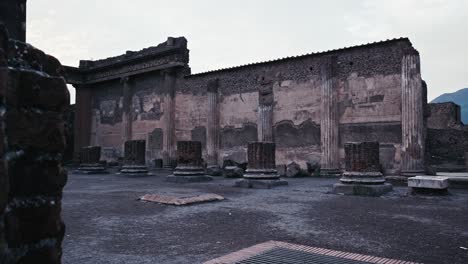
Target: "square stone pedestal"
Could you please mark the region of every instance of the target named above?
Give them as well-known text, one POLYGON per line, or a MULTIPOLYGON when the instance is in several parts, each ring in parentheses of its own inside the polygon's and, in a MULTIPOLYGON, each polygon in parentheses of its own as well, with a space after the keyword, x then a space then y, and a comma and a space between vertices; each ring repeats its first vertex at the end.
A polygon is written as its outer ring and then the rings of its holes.
POLYGON ((167 182, 180 183, 187 183, 206 182, 211 181, 214 179, 210 176, 204 175, 184 176, 174 175, 170 175, 165 177, 167 182))
POLYGON ((288 185, 288 182, 284 180, 278 179, 241 179, 237 181, 236 180, 234 187, 246 188, 261 189, 270 189, 274 187, 288 185))
POLYGON ((412 194, 435 194, 435 195, 439 194, 443 195, 448 194, 449 181, 449 177, 433 176, 417 176, 415 177, 408 178, 408 185, 412 190, 412 194))
POLYGON ((333 185, 332 192, 336 194, 352 195, 375 196, 379 196, 391 191, 393 189, 392 185, 387 183, 383 184, 351 184, 337 183, 333 185))

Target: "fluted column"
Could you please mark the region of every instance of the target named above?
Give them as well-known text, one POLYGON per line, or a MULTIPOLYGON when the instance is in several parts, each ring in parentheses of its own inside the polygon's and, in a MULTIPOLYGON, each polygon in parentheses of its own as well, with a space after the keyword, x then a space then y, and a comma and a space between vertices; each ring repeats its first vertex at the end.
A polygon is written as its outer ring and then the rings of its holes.
POLYGON ((420 62, 419 53, 414 49, 408 49, 402 59, 402 78, 401 82, 402 92, 402 164, 401 169, 402 175, 407 175, 409 176, 424 172, 424 147, 425 143, 424 136, 424 123, 423 100, 423 89, 420 68, 420 62))
POLYGON ((123 91, 123 102, 122 125, 122 147, 128 140, 129 142, 132 138, 132 125, 133 121, 132 112, 132 89, 130 83, 129 77, 123 77, 125 78, 121 78, 121 80, 123 91))
POLYGON ((176 158, 175 145, 175 94, 176 78, 176 74, 175 70, 170 69, 163 72, 164 76, 164 89, 165 93, 164 102, 164 112, 165 130, 163 134, 163 163, 164 167, 169 168, 174 167, 176 158))
POLYGON ((339 150, 338 146, 339 138, 339 134, 338 132, 339 126, 337 98, 336 61, 336 57, 329 57, 324 60, 321 67, 321 97, 322 101, 321 110, 321 150, 322 154, 321 163, 321 174, 324 176, 340 175, 339 150))
POLYGON ((207 151, 207 163, 209 167, 218 167, 219 139, 220 128, 219 123, 219 113, 218 94, 218 90, 219 84, 218 79, 214 79, 209 82, 207 88, 207 139, 206 143, 207 151))
POLYGON ((263 142, 273 142, 273 106, 274 102, 273 85, 274 82, 273 79, 266 76, 262 76, 260 80, 259 96, 258 117, 258 130, 258 141, 263 142))
POLYGON ((273 141, 273 106, 271 105, 264 105, 260 104, 258 108, 259 117, 258 124, 258 137, 259 141, 265 142, 269 142, 273 141))

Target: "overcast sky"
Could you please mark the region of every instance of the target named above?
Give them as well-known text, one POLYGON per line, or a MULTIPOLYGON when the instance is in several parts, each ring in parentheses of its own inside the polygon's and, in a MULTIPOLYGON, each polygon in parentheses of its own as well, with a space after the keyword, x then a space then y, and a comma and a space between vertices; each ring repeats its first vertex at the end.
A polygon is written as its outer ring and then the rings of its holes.
MULTIPOLYGON (((144 0, 28 0, 28 42, 57 57, 65 65, 77 66, 80 59, 100 59, 121 54, 128 50, 137 50, 163 42, 169 36, 186 36, 190 51, 190 64, 193 73, 225 67, 283 57, 338 48, 399 37, 408 37, 421 54, 422 74, 428 85, 430 100, 443 93, 455 91, 468 86, 468 1, 458 0, 331 0, 323 1, 301 0, 182 0, 175 1, 144 0)), ((75 95, 72 90, 72 102, 75 95)))

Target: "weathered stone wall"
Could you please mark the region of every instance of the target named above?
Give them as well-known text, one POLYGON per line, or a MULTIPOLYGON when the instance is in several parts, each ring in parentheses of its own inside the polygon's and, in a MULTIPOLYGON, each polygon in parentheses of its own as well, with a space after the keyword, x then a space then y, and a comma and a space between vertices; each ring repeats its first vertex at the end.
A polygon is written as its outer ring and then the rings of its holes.
POLYGON ((245 66, 188 76, 184 86, 179 89, 178 96, 183 96, 186 103, 179 106, 185 112, 178 112, 178 117, 191 122, 184 122, 184 130, 188 131, 205 125, 204 121, 206 110, 203 105, 207 81, 215 78, 219 79, 221 142, 221 152, 220 159, 232 159, 245 163, 247 142, 256 140, 258 112, 258 90, 262 88, 257 79, 267 73, 274 77, 273 89, 274 101, 273 117, 274 129, 274 138, 277 145, 277 164, 284 164, 293 161, 305 166, 306 161, 319 161, 321 156, 320 145, 321 81, 320 66, 324 57, 332 55, 337 57, 337 79, 340 150, 340 158, 344 157, 343 144, 348 141, 361 141, 372 140, 381 142, 381 161, 387 170, 395 170, 399 168, 399 154, 402 134, 401 129, 401 63, 403 55, 403 49, 411 47, 411 43, 405 39, 325 53, 245 66))
MULTIPOLYGON (((380 144, 380 159, 385 170, 391 173, 399 169, 402 137, 401 116, 401 79, 404 50, 412 47, 408 39, 399 39, 379 43, 249 65, 187 76, 188 71, 180 71, 175 75, 174 92, 175 109, 173 115, 176 140, 194 140, 202 142, 203 155, 206 160, 208 104, 207 88, 211 80, 218 79, 217 106, 219 113, 219 141, 220 150, 217 155, 220 165, 223 159, 230 159, 240 162, 247 162, 247 142, 258 141, 259 129, 259 92, 262 88, 261 76, 268 76, 271 80, 273 106, 273 138, 277 145, 276 156, 277 164, 285 164, 294 161, 304 166, 307 161, 319 163, 322 155, 321 150, 322 77, 320 69, 325 58, 332 56, 336 57, 334 90, 337 95, 338 134, 340 165, 344 166, 344 142, 377 140, 380 144)), ((167 120, 172 120, 168 112, 172 97, 168 95, 165 73, 158 71, 130 76, 128 84, 131 90, 132 139, 145 139, 147 143, 147 159, 162 158, 164 147, 176 142, 165 132, 170 131, 167 120)), ((90 125, 91 145, 102 145, 104 159, 122 157, 124 108, 125 96, 121 82, 117 79, 92 84, 93 111, 90 125)))
POLYGON ((468 151, 468 126, 464 126, 461 121, 460 107, 453 103, 449 102, 447 103, 433 103, 427 105, 427 126, 426 149, 426 155, 427 165, 435 167, 436 170, 443 171, 457 171, 464 170, 464 153, 468 151))
POLYGON ((463 170, 464 164, 464 154, 468 149, 468 129, 427 129, 426 149, 427 165, 431 166, 435 166, 437 170, 441 171, 454 170, 463 170))
POLYGON ((67 179, 66 170, 62 168, 61 162, 65 144, 63 113, 69 104, 69 96, 65 81, 62 77, 63 70, 58 60, 27 44, 14 40, 8 40, 5 28, 0 26, 0 93, 2 113, 1 117, 3 133, 1 138, 0 149, 7 158, 0 163, 0 263, 61 263, 61 243, 64 235, 65 227, 60 215, 62 191, 67 179))
MULTIPOLYGON (((82 146, 93 145, 102 146, 102 158, 108 160, 114 160, 123 157, 123 142, 136 139, 147 140, 146 155, 148 161, 157 158, 162 158, 164 149, 168 147, 163 139, 169 135, 168 130, 173 130, 173 126, 167 125, 167 120, 173 120, 174 112, 170 111, 174 96, 170 95, 175 91, 173 85, 177 85, 177 80, 173 84, 167 76, 172 76, 176 79, 179 71, 185 73, 190 71, 187 65, 188 61, 188 51, 185 38, 169 38, 165 43, 136 52, 130 51, 123 55, 95 61, 80 61, 80 68, 67 67, 67 81, 74 84, 77 89, 77 99, 75 148, 82 146), (171 68, 177 68, 171 74, 167 74, 171 68)), ((173 137, 168 137, 174 142, 173 137)))
POLYGON ((461 121, 461 110, 460 106, 456 104, 451 102, 445 103, 432 103, 427 105, 427 110, 428 114, 427 121, 427 127, 431 129, 460 129, 463 125, 461 121))

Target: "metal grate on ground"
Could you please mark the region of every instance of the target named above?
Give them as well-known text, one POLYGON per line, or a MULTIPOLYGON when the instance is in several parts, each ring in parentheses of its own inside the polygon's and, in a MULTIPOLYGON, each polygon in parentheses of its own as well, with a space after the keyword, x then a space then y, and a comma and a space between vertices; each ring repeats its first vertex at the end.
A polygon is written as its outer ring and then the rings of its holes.
POLYGON ((379 264, 419 264, 412 262, 404 261, 345 252, 305 246, 282 242, 274 241, 269 241, 255 246, 238 251, 223 257, 206 262, 203 264, 366 264, 370 263, 379 264))
POLYGON ((305 252, 277 247, 255 256, 251 257, 247 259, 236 263, 237 264, 262 264, 266 263, 273 264, 335 264, 368 264, 368 262, 359 261, 355 260, 347 259, 331 256, 305 252))

